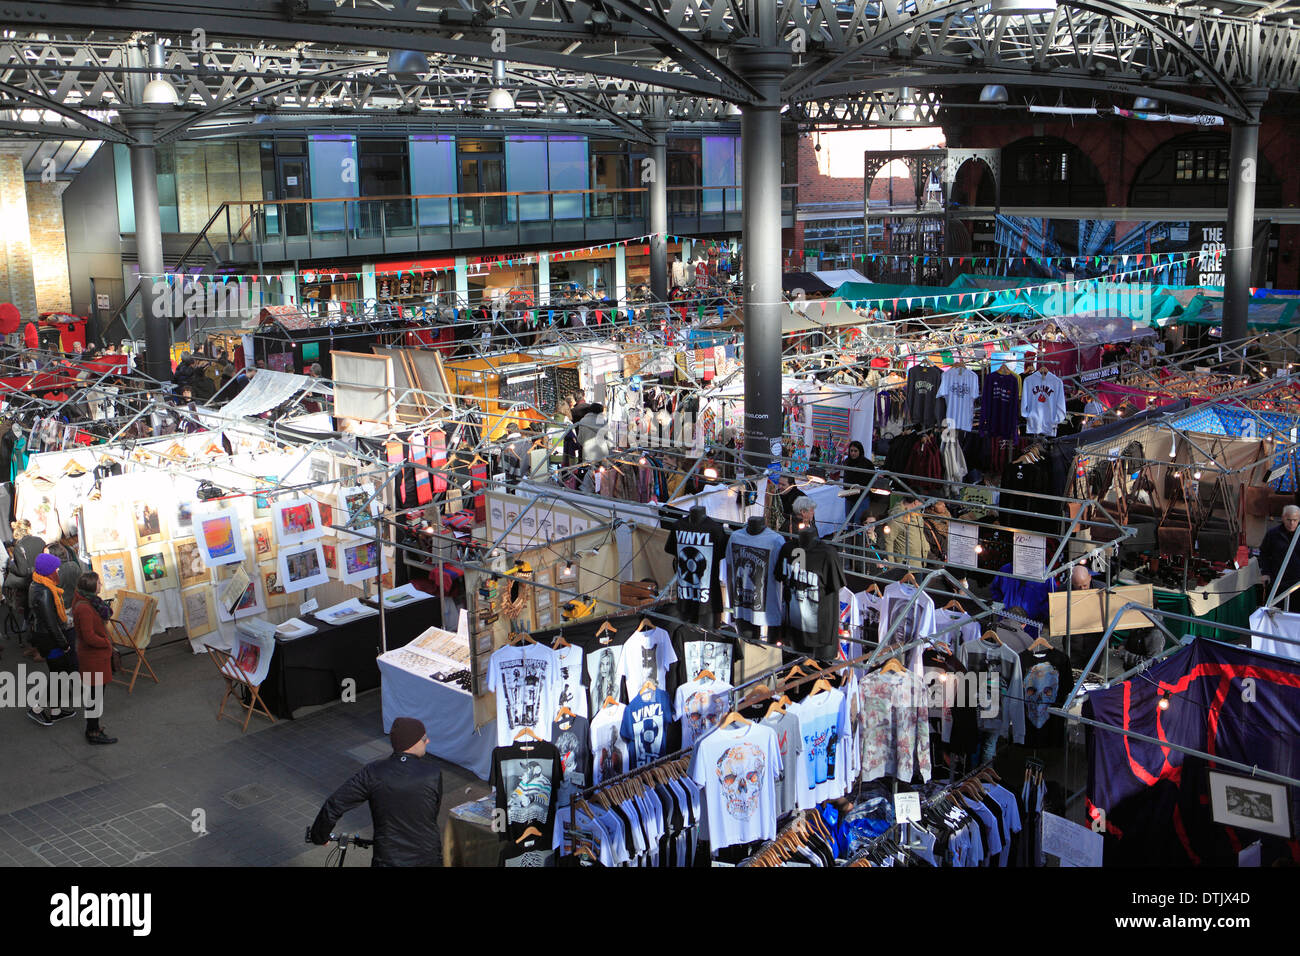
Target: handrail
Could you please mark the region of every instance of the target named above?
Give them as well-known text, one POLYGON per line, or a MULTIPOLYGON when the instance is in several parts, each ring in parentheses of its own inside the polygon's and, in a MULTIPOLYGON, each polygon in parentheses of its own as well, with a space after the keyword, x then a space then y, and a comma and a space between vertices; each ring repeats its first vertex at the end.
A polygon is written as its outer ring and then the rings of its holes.
MULTIPOLYGON (((620 189, 584 189, 494 192, 461 192, 455 193, 307 198, 253 201, 250 205, 282 205, 316 203, 362 202, 386 202, 431 199, 459 199, 573 195, 585 195, 612 196, 625 193, 649 193, 649 187, 629 187, 620 189)), ((739 190, 743 188, 741 184, 724 185, 690 185, 665 187, 667 191, 739 190)), ((783 188, 795 188, 791 185, 783 188)))

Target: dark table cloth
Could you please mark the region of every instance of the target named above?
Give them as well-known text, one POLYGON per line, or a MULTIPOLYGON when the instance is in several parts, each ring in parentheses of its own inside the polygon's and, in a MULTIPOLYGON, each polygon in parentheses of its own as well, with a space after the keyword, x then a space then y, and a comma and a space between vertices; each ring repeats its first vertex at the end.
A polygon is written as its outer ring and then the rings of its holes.
MULTIPOLYGON (((300 707, 340 701, 344 679, 353 678, 357 694, 378 687, 380 679, 376 658, 380 650, 380 617, 374 616, 332 627, 309 614, 302 617, 318 629, 317 633, 290 640, 278 638, 267 676, 261 686, 261 696, 275 717, 293 719, 293 711, 300 707)), ((430 626, 438 625, 437 601, 422 601, 386 611, 387 643, 390 649, 407 644, 430 626)))

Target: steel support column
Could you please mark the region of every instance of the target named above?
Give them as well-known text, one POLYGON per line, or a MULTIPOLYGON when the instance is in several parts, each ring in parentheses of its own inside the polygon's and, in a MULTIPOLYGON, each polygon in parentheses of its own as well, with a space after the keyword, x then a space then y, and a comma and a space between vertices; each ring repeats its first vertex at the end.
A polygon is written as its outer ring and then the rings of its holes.
POLYGON ((1231 129, 1230 158, 1231 177, 1229 181, 1226 264, 1224 284, 1223 342, 1235 342, 1246 337, 1253 260, 1255 192, 1258 169, 1259 114, 1268 92, 1252 90, 1245 95, 1252 114, 1250 122, 1235 122, 1231 129))
POLYGON ((654 173, 648 184, 649 195, 650 265, 650 287, 653 298, 658 301, 667 301, 669 289, 667 246, 668 219, 666 189, 668 176, 666 146, 669 123, 651 119, 643 124, 647 134, 651 136, 650 156, 654 173))
POLYGON ((129 148, 135 223, 136 252, 139 271, 138 278, 145 339, 144 373, 160 381, 169 381, 171 377, 170 351, 171 341, 171 319, 167 311, 168 295, 155 292, 166 288, 154 142, 155 128, 152 117, 125 117, 128 128, 134 138, 129 148))
POLYGON ((760 93, 759 101, 742 107, 742 226, 744 293, 744 336, 745 450, 749 465, 760 468, 778 451, 782 430, 781 354, 782 348, 781 170, 780 85, 790 67, 790 53, 776 50, 743 54, 739 59, 743 75, 760 93))

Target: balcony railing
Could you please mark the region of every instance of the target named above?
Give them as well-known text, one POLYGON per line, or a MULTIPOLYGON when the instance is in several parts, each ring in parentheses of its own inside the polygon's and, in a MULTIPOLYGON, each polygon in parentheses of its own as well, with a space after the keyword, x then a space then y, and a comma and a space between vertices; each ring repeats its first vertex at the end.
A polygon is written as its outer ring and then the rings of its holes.
MULTIPOLYGON (((649 233, 649 196, 646 188, 614 190, 568 190, 541 192, 505 192, 227 203, 224 219, 230 256, 240 261, 284 261, 325 256, 365 256, 421 252, 459 251, 504 246, 538 246, 611 241, 632 238, 649 233)), ((742 219, 741 187, 687 187, 668 187, 668 230, 673 235, 694 235, 740 231, 742 219)), ((782 188, 782 225, 793 225, 794 186, 782 188)))

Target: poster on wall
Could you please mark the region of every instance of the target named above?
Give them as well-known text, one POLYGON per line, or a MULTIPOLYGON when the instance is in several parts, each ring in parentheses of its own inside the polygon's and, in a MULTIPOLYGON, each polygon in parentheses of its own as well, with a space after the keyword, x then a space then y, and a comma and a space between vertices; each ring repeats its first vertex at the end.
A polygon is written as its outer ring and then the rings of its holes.
POLYGON ((244 549, 239 519, 233 509, 208 512, 195 511, 194 522, 197 532, 195 539, 198 544, 201 557, 207 567, 218 567, 244 561, 244 549))
POLYGON ((119 551, 135 544, 131 536, 132 517, 129 503, 102 499, 86 501, 83 510, 83 520, 86 540, 85 546, 88 553, 119 551))
POLYGON ((278 567, 280 574, 280 582, 286 591, 291 593, 315 586, 327 583, 329 579, 321 544, 317 542, 305 545, 292 547, 282 547, 279 552, 278 567))
MULTIPOLYGON (((377 576, 380 572, 380 548, 378 542, 363 542, 349 543, 345 542, 340 544, 339 569, 339 578, 343 583, 356 585, 363 581, 377 576)), ((387 571, 386 561, 383 570, 387 571)))
MULTIPOLYGON (((254 494, 254 518, 261 518, 269 516, 271 512, 272 502, 266 493, 254 494)), ((261 488, 268 489, 276 487, 279 481, 278 476, 261 476, 256 479, 261 488)))
POLYGON ((140 546, 154 544, 163 540, 165 535, 165 531, 159 507, 156 503, 145 501, 134 502, 133 512, 136 543, 140 546))
POLYGON ((211 573, 205 565, 197 541, 193 537, 174 540, 175 568, 178 576, 180 587, 185 588, 210 582, 211 573))
POLYGON ((106 598, 119 590, 129 590, 134 588, 134 575, 130 551, 113 551, 92 556, 92 567, 101 579, 101 594, 106 598))
POLYGON ((262 580, 263 590, 268 608, 275 608, 285 606, 291 603, 292 599, 280 582, 279 569, 276 561, 265 564, 259 564, 259 573, 262 580))
POLYGON ((325 561, 326 569, 330 577, 334 578, 338 578, 337 555, 337 544, 331 541, 322 541, 322 550, 325 561))
POLYGON ((276 501, 272 507, 274 527, 278 544, 281 548, 297 544, 320 537, 322 532, 319 512, 315 500, 305 497, 297 497, 276 501))
POLYGON ((172 548, 166 544, 161 543, 139 548, 138 557, 141 575, 141 590, 150 594, 175 588, 178 584, 178 576, 172 557, 172 548))
POLYGON ((337 498, 339 524, 346 524, 351 532, 339 531, 338 536, 355 538, 373 533, 375 526, 375 518, 379 513, 381 506, 370 484, 340 487, 337 498))
POLYGON ((276 544, 271 521, 267 520, 254 521, 253 528, 253 534, 254 556, 256 561, 261 562, 273 560, 276 554, 276 544))

